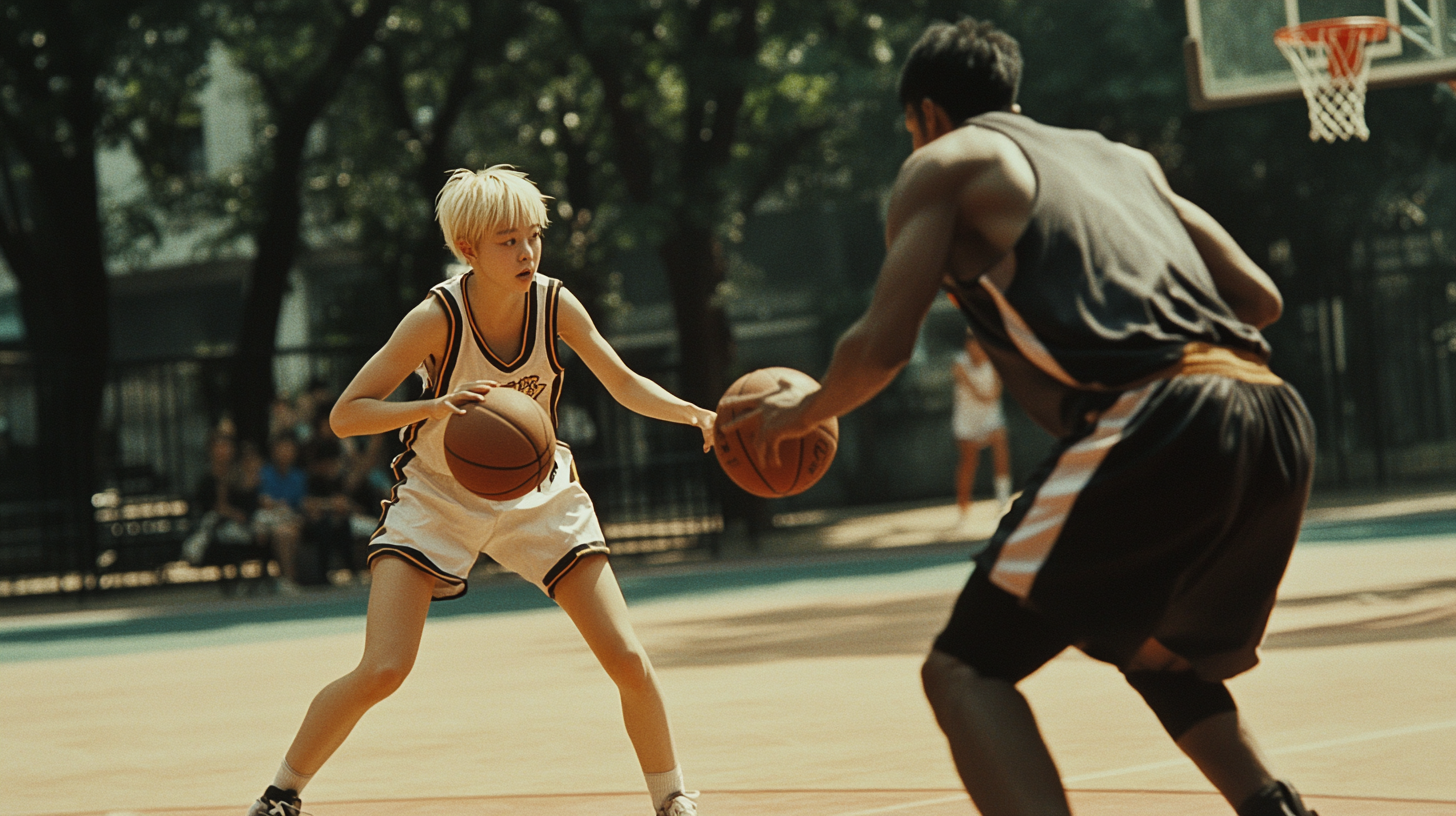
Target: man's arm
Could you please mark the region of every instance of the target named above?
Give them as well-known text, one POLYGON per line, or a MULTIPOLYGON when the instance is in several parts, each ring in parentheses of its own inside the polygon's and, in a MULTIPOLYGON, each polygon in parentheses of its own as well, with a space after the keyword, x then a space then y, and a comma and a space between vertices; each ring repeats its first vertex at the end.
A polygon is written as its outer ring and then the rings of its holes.
POLYGON ((1144 151, 1136 150, 1135 154, 1148 169, 1154 183, 1173 206, 1209 270, 1220 295, 1240 320, 1261 329, 1277 321, 1282 314, 1283 302, 1277 287, 1267 273, 1247 255, 1228 232, 1207 212, 1173 191, 1156 159, 1144 151))
POLYGON ((789 387, 771 396, 737 398, 733 404, 757 405, 757 409, 742 415, 724 430, 757 420, 760 424, 755 436, 760 460, 777 461, 779 439, 801 436, 827 418, 841 416, 866 402, 887 386, 910 358, 921 325, 940 288, 956 226, 958 193, 965 181, 967 168, 948 167, 938 152, 925 148, 912 155, 903 166, 892 194, 887 221, 887 252, 869 308, 839 339, 819 390, 808 394, 789 387))
POLYGON ((841 416, 867 402, 887 386, 910 359, 921 326, 941 286, 956 219, 955 199, 949 190, 934 190, 934 184, 912 179, 903 187, 897 187, 887 226, 887 253, 868 309, 840 338, 820 390, 808 399, 806 429, 831 416, 841 416))

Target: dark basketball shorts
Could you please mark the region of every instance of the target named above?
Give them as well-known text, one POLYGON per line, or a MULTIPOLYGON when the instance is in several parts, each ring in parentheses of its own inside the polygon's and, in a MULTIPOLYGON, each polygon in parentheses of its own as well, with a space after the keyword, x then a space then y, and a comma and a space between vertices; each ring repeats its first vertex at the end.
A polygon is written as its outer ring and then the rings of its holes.
POLYGON ((1314 429, 1302 400, 1288 384, 1252 383, 1210 373, 1164 379, 1123 393, 1077 433, 1062 441, 1033 476, 976 562, 975 569, 935 647, 985 674, 1017 682, 1071 644, 1093 657, 1122 668, 1149 637, 1191 662, 1204 679, 1221 680, 1251 668, 1301 523, 1313 469, 1314 429))

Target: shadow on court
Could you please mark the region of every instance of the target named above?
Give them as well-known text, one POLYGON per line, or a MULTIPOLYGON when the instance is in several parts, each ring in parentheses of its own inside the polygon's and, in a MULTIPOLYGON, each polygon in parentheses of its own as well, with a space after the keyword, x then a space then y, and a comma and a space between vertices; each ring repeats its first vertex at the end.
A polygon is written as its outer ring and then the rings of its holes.
MULTIPOLYGON (((358 586, 309 592, 301 596, 174 603, 165 598, 165 590, 127 613, 75 615, 73 620, 32 621, 28 615, 5 616, 9 609, 0 601, 0 663, 56 656, 69 644, 87 644, 86 654, 125 653, 134 639, 168 635, 181 636, 178 648, 192 646, 194 637, 227 631, 233 643, 282 624, 302 624, 301 632, 314 633, 306 624, 354 625, 367 609, 367 589, 358 586)), ((628 603, 841 578, 895 574, 965 561, 982 542, 866 551, 807 552, 786 556, 656 567, 618 562, 619 579, 628 603)), ((832 654, 896 654, 919 642, 901 636, 907 631, 923 631, 927 618, 943 617, 949 610, 939 602, 906 601, 888 605, 872 620, 860 615, 848 620, 834 605, 799 607, 779 621, 726 619, 713 635, 658 657, 663 666, 693 662, 737 662, 766 659, 760 637, 770 634, 774 657, 832 654), (812 639, 791 632, 810 620, 818 631, 812 639), (786 633, 773 640, 772 628, 782 626, 786 633)), ((1271 649, 1450 636, 1456 629, 1456 600, 1435 609, 1272 635, 1264 647, 1271 649)), ((1300 544, 1323 546, 1362 541, 1448 535, 1456 531, 1456 511, 1444 511, 1383 518, 1305 522, 1300 544)), ((554 605, 539 590, 511 576, 479 571, 465 597, 432 606, 431 619, 528 611, 554 605)), ((1352 595, 1294 599, 1280 602, 1295 605, 1327 604, 1371 599, 1373 592, 1385 600, 1419 594, 1435 598, 1454 590, 1449 581, 1359 592, 1352 595)))
POLYGON ((1271 633, 1261 647, 1266 650, 1335 646, 1447 638, 1456 637, 1456 581, 1450 579, 1397 587, 1370 589, 1332 595, 1281 600, 1280 604, 1291 608, 1345 605, 1372 610, 1384 610, 1391 606, 1410 607, 1410 611, 1361 617, 1340 623, 1294 629, 1271 633))

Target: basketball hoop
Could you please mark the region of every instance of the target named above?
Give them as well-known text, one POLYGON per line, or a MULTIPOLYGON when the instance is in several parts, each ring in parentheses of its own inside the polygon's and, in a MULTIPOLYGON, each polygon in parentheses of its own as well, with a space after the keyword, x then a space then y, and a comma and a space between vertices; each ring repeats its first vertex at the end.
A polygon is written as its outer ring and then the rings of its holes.
POLYGON ((1293 67, 1308 104, 1311 141, 1322 139, 1330 143, 1355 136, 1363 141, 1368 139, 1369 133, 1363 112, 1371 59, 1365 45, 1386 39, 1389 30, 1398 27, 1387 18, 1372 16, 1353 16, 1314 21, 1278 29, 1274 36, 1275 42, 1293 67))

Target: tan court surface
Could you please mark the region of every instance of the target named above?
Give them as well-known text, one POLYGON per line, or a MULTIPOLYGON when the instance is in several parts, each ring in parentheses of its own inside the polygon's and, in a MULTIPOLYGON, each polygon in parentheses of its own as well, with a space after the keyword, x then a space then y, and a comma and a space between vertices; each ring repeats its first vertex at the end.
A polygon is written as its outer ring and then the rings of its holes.
MULTIPOLYGON (((688 786, 703 789, 703 815, 924 816, 972 813, 918 686, 918 665, 968 571, 963 546, 945 545, 945 507, 821 524, 816 539, 852 541, 856 529, 922 546, 847 554, 622 572, 637 626, 666 688, 688 786), (701 588, 687 594, 641 592, 676 582, 701 588)), ((362 616, 251 622, 149 633, 134 623, 173 610, 94 610, 0 619, 0 633, 91 624, 98 636, 76 637, 51 654, 44 635, 23 641, 29 656, 5 658, 11 642, 0 638, 0 814, 232 814, 237 816, 270 779, 312 694, 358 660, 362 616), (107 637, 107 625, 129 621, 134 625, 107 637)), ((1456 816, 1456 531, 1300 544, 1282 590, 1260 666, 1230 685, 1277 771, 1294 781, 1323 816, 1456 816)), ((641 816, 650 813, 610 684, 558 609, 519 610, 432 618, 414 673, 399 692, 373 710, 305 792, 307 809, 318 816, 419 816, 522 813, 641 816)), ((1112 668, 1068 652, 1023 683, 1080 814, 1230 814, 1112 668)), ((504 581, 472 588, 476 599, 512 590, 504 581)), ((210 603, 211 611, 274 604, 269 601, 210 603)))

